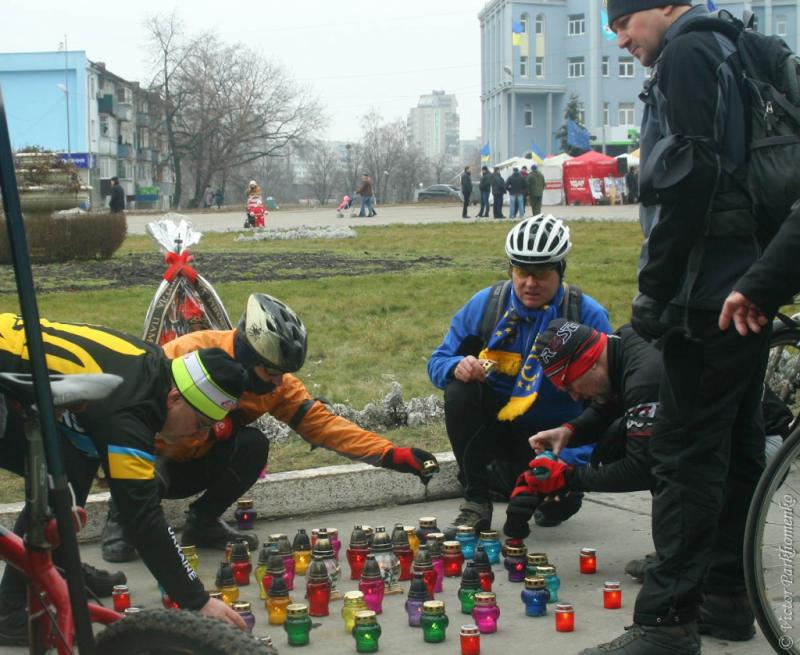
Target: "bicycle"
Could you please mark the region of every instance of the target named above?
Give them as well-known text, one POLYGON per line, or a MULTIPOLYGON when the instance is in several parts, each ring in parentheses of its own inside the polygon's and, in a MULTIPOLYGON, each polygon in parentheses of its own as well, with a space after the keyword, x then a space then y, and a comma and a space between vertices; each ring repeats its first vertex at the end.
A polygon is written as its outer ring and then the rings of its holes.
POLYGON ((789 408, 796 420, 800 408, 800 314, 796 314, 791 317, 785 314, 779 313, 773 324, 773 333, 770 340, 770 348, 765 381, 776 394, 789 408))

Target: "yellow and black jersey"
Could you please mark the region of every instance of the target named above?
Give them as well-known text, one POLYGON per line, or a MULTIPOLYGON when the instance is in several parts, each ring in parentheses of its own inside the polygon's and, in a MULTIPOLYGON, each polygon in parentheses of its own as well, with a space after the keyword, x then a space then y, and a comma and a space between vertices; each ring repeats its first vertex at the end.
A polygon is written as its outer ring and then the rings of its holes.
MULTIPOLYGON (((111 490, 127 533, 148 567, 172 598, 184 608, 199 609, 208 599, 202 585, 181 554, 174 533, 167 523, 162 510, 155 479, 155 439, 166 418, 166 398, 172 384, 168 360, 160 348, 136 338, 107 328, 84 324, 56 322, 40 319, 47 366, 50 372, 63 374, 110 373, 121 377, 125 381, 104 400, 90 403, 85 411, 75 414, 67 412, 61 421, 62 434, 74 445, 89 456, 98 457, 104 466, 111 490)), ((30 372, 30 362, 22 319, 16 314, 0 313, 0 370, 8 372, 30 372)))

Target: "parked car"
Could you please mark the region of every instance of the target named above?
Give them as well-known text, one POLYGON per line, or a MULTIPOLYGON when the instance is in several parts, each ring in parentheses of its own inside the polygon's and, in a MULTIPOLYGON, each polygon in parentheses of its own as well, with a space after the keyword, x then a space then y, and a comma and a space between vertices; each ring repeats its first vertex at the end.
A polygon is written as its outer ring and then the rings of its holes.
POLYGON ((430 200, 455 200, 460 201, 462 198, 460 190, 454 186, 442 184, 434 184, 423 189, 418 192, 417 199, 419 201, 430 200))

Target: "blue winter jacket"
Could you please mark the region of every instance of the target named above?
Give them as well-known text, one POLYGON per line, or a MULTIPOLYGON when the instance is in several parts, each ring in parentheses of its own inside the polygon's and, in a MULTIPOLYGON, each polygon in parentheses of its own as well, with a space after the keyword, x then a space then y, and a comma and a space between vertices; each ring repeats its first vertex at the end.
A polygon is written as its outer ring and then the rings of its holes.
MULTIPOLYGON (((480 328, 489 297, 491 286, 476 293, 455 315, 444 340, 431 356, 428 363, 429 378, 436 387, 443 389, 453 379, 453 371, 463 356, 463 346, 469 340, 480 339, 480 328)), ((583 403, 574 401, 566 393, 557 391, 545 377, 542 382, 537 400, 528 411, 514 422, 534 432, 559 426, 575 417, 583 411, 583 403)), ((607 310, 590 296, 582 293, 581 322, 605 333, 612 332, 607 310)), ((521 344, 520 351, 528 352, 536 336, 545 326, 536 321, 537 315, 544 317, 544 312, 537 310, 527 310, 525 315, 533 321, 529 324, 523 321, 519 323, 517 343, 521 344)), ((498 395, 507 400, 510 396, 515 381, 507 376, 492 374, 487 380, 498 395)), ((560 307, 564 292, 562 285, 552 302, 560 307)), ((512 301, 509 294, 506 310, 512 301)), ((521 308, 522 304, 517 298, 516 305, 521 308)))

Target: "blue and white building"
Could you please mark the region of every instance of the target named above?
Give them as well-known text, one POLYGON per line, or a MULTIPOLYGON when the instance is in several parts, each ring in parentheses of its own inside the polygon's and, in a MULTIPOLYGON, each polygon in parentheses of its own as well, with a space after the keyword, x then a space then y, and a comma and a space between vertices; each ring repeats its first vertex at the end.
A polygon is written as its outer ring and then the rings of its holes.
MULTIPOLYGON (((605 8, 602 0, 489 0, 479 15, 481 31, 481 92, 483 141, 489 145, 491 162, 498 162, 534 149, 534 145, 544 153, 559 152, 560 146, 553 134, 564 124, 564 109, 572 93, 579 97, 581 121, 591 134, 593 147, 613 155, 627 151, 637 138, 643 108, 638 95, 649 73, 626 51, 618 49, 614 36, 605 24, 605 8)), ((780 35, 796 52, 800 51, 800 10, 798 0, 754 0, 748 3, 731 0, 714 0, 715 8, 727 10, 740 18, 746 8, 754 11, 756 28, 764 33, 780 35)))
POLYGON ((60 153, 78 167, 82 183, 92 186, 92 204, 96 206, 105 204, 110 193, 110 177, 118 176, 127 196, 129 206, 168 207, 173 183, 171 169, 166 158, 167 144, 164 134, 161 104, 159 97, 108 71, 104 63, 89 60, 84 51, 0 53, 0 86, 4 98, 13 149, 35 146, 60 153))

